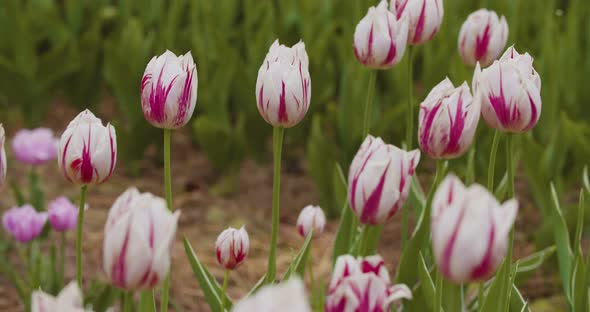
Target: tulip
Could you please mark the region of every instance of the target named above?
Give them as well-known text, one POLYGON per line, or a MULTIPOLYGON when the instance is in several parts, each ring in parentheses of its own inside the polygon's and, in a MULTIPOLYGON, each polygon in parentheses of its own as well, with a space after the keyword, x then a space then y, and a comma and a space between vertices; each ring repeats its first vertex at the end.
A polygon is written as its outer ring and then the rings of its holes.
POLYGON ((326 222, 326 218, 324 213, 321 207, 317 206, 307 205, 301 212, 297 220, 297 224, 298 230, 301 236, 306 237, 311 231, 313 228, 313 234, 318 235, 322 233, 324 229, 326 222))
POLYGON ((289 128, 294 126, 302 120, 309 108, 311 96, 311 89, 310 78, 308 67, 309 62, 307 53, 305 49, 305 44, 301 41, 290 48, 279 44, 278 38, 271 46, 259 70, 256 85, 256 96, 259 112, 266 122, 275 127, 280 127, 289 128))
POLYGON ((499 57, 505 46, 508 36, 508 26, 504 15, 500 19, 494 11, 483 9, 479 9, 469 15, 467 19, 463 24, 460 31, 458 41, 458 48, 462 59, 465 64, 473 66, 478 62, 484 67, 488 66, 499 57))
POLYGON ((112 284, 117 287, 128 290, 143 290, 150 289, 160 284, 166 277, 170 268, 170 251, 176 231, 180 210, 172 213, 168 210, 164 200, 149 193, 141 193, 135 188, 130 188, 117 198, 109 212, 104 231, 105 235, 103 250, 104 262, 104 269, 112 284))
POLYGON ((248 255, 250 246, 249 237, 244 227, 242 227, 238 230, 230 227, 222 232, 218 237, 216 241, 216 255, 218 263, 228 270, 232 270, 239 266, 244 261, 248 255))
POLYGON ((475 100, 480 102, 482 115, 487 124, 492 128, 500 131, 518 133, 527 131, 533 128, 538 121, 541 113, 541 80, 533 65, 533 58, 527 53, 521 55, 511 46, 499 60, 494 62, 490 67, 481 70, 479 64, 476 67, 473 80, 473 86, 475 100))
POLYGON ((431 219, 432 237, 432 244, 437 266, 439 270, 445 278, 456 283, 463 283, 486 280, 493 275, 506 253, 509 241, 508 236, 517 214, 518 204, 514 198, 502 204, 495 199, 494 195, 478 184, 467 187, 455 176, 451 174, 446 177, 436 191, 433 199, 431 219))
POLYGON ((298 278, 292 278, 279 284, 265 286, 253 295, 242 300, 235 305, 232 311, 235 312, 274 312, 278 311, 287 312, 310 312, 312 311, 307 298, 303 282, 298 278))
POLYGON ((100 184, 106 181, 112 175, 116 162, 117 146, 115 128, 111 125, 103 126, 101 120, 96 117, 89 110, 85 110, 78 115, 75 119, 71 121, 66 130, 62 135, 59 144, 58 163, 63 174, 68 181, 79 185, 100 184))
POLYGON ((56 158, 57 156, 57 148, 59 140, 55 138, 52 130, 47 128, 38 128, 30 130, 26 129, 18 131, 12 140, 12 147, 16 159, 23 163, 33 165, 40 165, 56 158))
POLYGON ((57 297, 55 297, 40 290, 34 291, 31 296, 31 311, 34 312, 84 312, 83 299, 81 291, 75 282, 70 282, 65 288, 61 290, 57 297))
POLYGON ((2 217, 2 221, 4 229, 13 236, 16 241, 23 243, 29 242, 39 236, 43 229, 48 217, 47 212, 37 212, 31 205, 27 204, 21 207, 14 207, 9 210, 4 212, 2 217))
POLYGON ((0 126, 0 189, 4 184, 6 179, 7 165, 6 154, 4 145, 5 141, 5 132, 3 127, 1 123, 0 126))
POLYGON ((468 86, 465 82, 459 87, 455 88, 450 80, 447 78, 433 88, 424 101, 420 104, 419 127, 419 143, 423 152, 434 159, 445 159, 456 158, 463 155, 468 149, 472 143, 479 119, 480 113, 479 102, 473 102, 471 94, 468 86))
POLYGON ((342 255, 337 258, 329 287, 329 292, 332 293, 336 290, 345 279, 351 276, 373 273, 389 285, 390 282, 390 277, 384 262, 380 255, 376 255, 356 258, 350 255, 342 255))
POLYGON ((168 50, 160 56, 154 56, 147 65, 143 75, 141 87, 141 95, 142 109, 145 117, 148 122, 157 128, 172 129, 176 129, 185 126, 192 116, 196 105, 198 81, 197 74, 197 69, 190 51, 184 55, 178 57, 173 53, 168 50))
POLYGON ((377 7, 370 7, 367 14, 359 23, 356 27, 354 35, 354 52, 359 62, 368 67, 376 69, 388 69, 399 63, 405 51, 407 43, 408 27, 408 20, 405 16, 398 21, 395 15, 388 10, 388 5, 386 0, 382 0, 377 7))
POLYGON ((66 196, 62 196, 55 199, 48 204, 48 218, 49 222, 54 230, 62 232, 65 231, 70 230, 75 228, 77 224, 78 213, 78 209, 66 196))
POLYGON ((439 30, 442 22, 444 11, 442 0, 391 0, 390 10, 395 14, 397 19, 399 20, 405 15, 407 15, 409 19, 409 25, 408 44, 416 46, 432 40, 439 30))
POLYGON ((408 152, 391 145, 384 143, 381 139, 368 135, 351 163, 348 180, 348 196, 350 205, 362 224, 376 225, 383 223, 394 215, 405 202, 409 192, 411 181, 420 158, 420 151, 416 149, 408 152))

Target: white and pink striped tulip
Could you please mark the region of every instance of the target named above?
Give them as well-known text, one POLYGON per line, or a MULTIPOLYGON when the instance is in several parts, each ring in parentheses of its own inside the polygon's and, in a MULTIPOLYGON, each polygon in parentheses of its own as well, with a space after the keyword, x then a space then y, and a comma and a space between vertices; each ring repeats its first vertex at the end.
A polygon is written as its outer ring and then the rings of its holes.
POLYGON ((80 185, 95 184, 100 184, 109 179, 113 172, 116 163, 117 147, 115 128, 109 124, 103 126, 102 121, 88 110, 84 110, 73 120, 72 120, 65 131, 62 135, 59 143, 58 156, 58 164, 65 178, 72 183, 80 185))
POLYGON ((541 80, 533 65, 533 59, 528 53, 520 54, 511 46, 499 60, 494 62, 490 67, 481 70, 479 64, 476 66, 473 81, 474 100, 481 103, 482 115, 489 127, 500 131, 517 133, 529 131, 535 126, 540 117, 542 105, 541 94, 541 80))
POLYGON ((307 205, 301 212, 298 217, 297 222, 297 226, 299 234, 303 237, 307 237, 313 228, 313 234, 315 238, 322 233, 324 229, 326 222, 326 217, 323 211, 320 206, 307 205))
POLYGON ((467 19, 463 24, 460 31, 458 39, 458 47, 461 58, 465 64, 473 66, 478 62, 484 67, 488 66, 500 56, 506 44, 508 36, 508 25, 504 16, 499 18, 496 12, 485 9, 479 9, 469 15, 467 19))
POLYGON ((405 15, 407 15, 409 19, 409 25, 408 44, 416 46, 432 40, 439 30, 441 25, 444 13, 443 2, 442 0, 391 0, 390 10, 395 14, 397 19, 400 20, 405 15))
POLYGON ((516 199, 509 200, 503 204, 499 203, 489 191, 477 184, 467 187, 455 176, 451 174, 446 177, 436 191, 433 200, 431 219, 432 237, 432 244, 437 266, 445 278, 456 283, 462 283, 485 280, 492 276, 505 256, 508 246, 508 236, 516 217, 518 206, 516 199))
POLYGON ((388 10, 388 5, 386 0, 382 0, 377 7, 370 7, 367 14, 359 23, 356 27, 354 35, 354 44, 353 44, 355 55, 360 63, 370 68, 379 69, 388 69, 399 63, 405 51, 407 43, 408 27, 408 18, 405 16, 398 20, 395 15, 388 10))
POLYGON ((445 159, 456 158, 463 155, 471 145, 477 126, 480 116, 480 111, 479 102, 474 102, 466 81, 459 87, 455 88, 450 80, 447 78, 433 88, 424 101, 420 104, 419 127, 418 134, 420 147, 423 152, 434 159, 445 159))
POLYGON ((141 94, 142 110, 147 121, 155 127, 167 129, 176 129, 185 126, 192 116, 196 105, 198 84, 197 69, 190 51, 184 55, 178 56, 168 50, 161 55, 153 57, 148 64, 143 75, 141 87, 141 94))
POLYGON ((170 251, 176 232, 180 211, 170 212, 164 200, 149 193, 141 193, 135 188, 130 188, 117 198, 110 210, 105 226, 103 251, 104 269, 107 276, 113 285, 119 288, 129 290, 139 290, 151 289, 158 285, 165 279, 170 267, 170 251))
POLYGON ((218 237, 216 241, 216 255, 218 263, 228 270, 233 270, 243 263, 249 254, 250 243, 248 234, 243 225, 239 230, 231 227, 223 231, 218 237))
POLYGON ((83 297, 80 289, 75 281, 72 281, 64 288, 60 292, 56 297, 53 296, 40 290, 35 290, 31 296, 31 311, 34 312, 82 312, 86 311, 83 304, 83 297))
POLYGON ((304 117, 309 107, 311 98, 311 82, 308 67, 309 62, 307 53, 305 49, 305 44, 301 41, 290 48, 280 44, 277 38, 271 46, 259 70, 256 85, 256 95, 258 111, 267 123, 275 127, 280 127, 289 128, 298 124, 304 117))
POLYGON ((375 225, 383 223, 393 216, 404 204, 408 195, 412 178, 420 159, 420 151, 416 149, 411 151, 404 151, 392 145, 384 143, 381 139, 369 135, 364 141, 352 162, 349 170, 348 185, 348 195, 350 206, 362 224, 368 224, 375 225))
POLYGON ((7 166, 7 162, 5 148, 5 131, 1 123, 0 125, 0 189, 4 186, 6 179, 7 166))
POLYGON ((273 284, 263 287, 253 295, 243 299, 236 304, 231 312, 274 312, 278 311, 285 312, 311 312, 312 310, 307 297, 303 281, 297 277, 293 277, 286 281, 284 281, 279 284, 273 284))

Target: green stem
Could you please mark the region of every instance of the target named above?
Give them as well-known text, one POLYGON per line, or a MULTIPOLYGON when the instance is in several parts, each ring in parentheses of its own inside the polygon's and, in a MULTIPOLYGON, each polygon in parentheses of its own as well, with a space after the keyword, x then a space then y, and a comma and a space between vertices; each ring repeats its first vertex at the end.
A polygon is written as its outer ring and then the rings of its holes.
POLYGON ((225 271, 223 285, 222 291, 221 306, 221 311, 223 312, 225 311, 226 295, 227 288, 229 277, 230 270, 226 269, 225 271))
POLYGON ((123 296, 123 312, 132 312, 133 300, 133 292, 131 291, 127 292, 125 292, 123 296))
MULTIPOLYGON (((165 192, 166 202, 169 210, 173 211, 172 189, 171 176, 171 141, 172 129, 164 129, 164 170, 165 188, 165 192)), ((161 312, 167 312, 168 308, 169 294, 170 281, 170 277, 171 273, 169 271, 163 284, 161 298, 161 312)))
POLYGON ((443 282, 442 275, 437 269, 436 276, 436 286, 435 284, 436 290, 436 295, 435 299, 434 308, 433 310, 436 312, 441 312, 442 299, 443 295, 443 282))
POLYGON ((357 255, 360 256, 366 256, 367 250, 368 238, 369 240, 370 225, 365 224, 362 228, 359 246, 358 245, 357 255))
POLYGON ((61 237, 60 256, 60 273, 59 282, 60 280, 59 286, 60 290, 64 285, 65 277, 65 273, 66 253, 66 233, 65 231, 61 233, 61 237))
POLYGON ((363 132, 363 139, 369 134, 370 130, 370 122, 372 110, 373 97, 375 90, 375 84, 377 72, 376 70, 371 70, 369 74, 369 81, 367 99, 365 105, 364 115, 363 132))
POLYGON ((408 102, 406 138, 407 149, 410 150, 412 149, 414 133, 413 101, 413 90, 414 86, 413 75, 413 47, 409 45, 408 50, 408 102))
POLYGON ((76 256, 77 280, 78 285, 82 290, 82 235, 84 215, 85 201, 87 188, 87 184, 81 187, 80 197, 80 201, 78 217, 77 224, 76 252, 76 256))
MULTIPOLYGON (((514 168, 513 145, 513 134, 508 134, 506 138, 506 161, 508 180, 508 198, 515 198, 514 175, 514 168)), ((505 261, 507 261, 509 266, 511 265, 513 254, 514 232, 514 227, 512 224, 511 230, 509 236, 509 244, 505 261)), ((506 290, 505 296, 506 296, 505 306, 505 310, 508 310, 508 306, 510 301, 510 297, 512 289, 512 285, 508 283, 506 290)))
POLYGON ((478 307, 478 311, 481 311, 482 308, 484 303, 485 295, 485 282, 481 282, 480 284, 479 282, 478 300, 477 298, 478 307))
POLYGON ((284 128, 280 127, 275 127, 273 130, 273 144, 274 166, 273 187, 272 210, 272 224, 271 243, 268 261, 268 266, 266 284, 275 282, 276 268, 276 253, 278 236, 279 218, 279 205, 280 183, 281 156, 284 132, 284 128))
POLYGON ((488 170, 488 177, 487 186, 488 190, 492 193, 494 192, 494 179, 495 167, 496 157, 499 143, 501 136, 501 132, 497 130, 496 131, 494 135, 490 156, 488 170))

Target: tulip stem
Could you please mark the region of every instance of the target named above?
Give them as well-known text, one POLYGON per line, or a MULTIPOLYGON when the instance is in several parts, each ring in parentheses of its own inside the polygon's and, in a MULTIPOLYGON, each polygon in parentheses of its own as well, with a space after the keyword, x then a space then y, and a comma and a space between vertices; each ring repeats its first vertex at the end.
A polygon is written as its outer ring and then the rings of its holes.
POLYGON ((76 267, 77 269, 76 274, 78 286, 82 289, 82 245, 82 234, 84 215, 85 201, 87 188, 87 184, 81 187, 79 208, 77 224, 76 250, 76 267))
POLYGON ((284 128, 280 127, 274 127, 273 132, 273 144, 274 166, 273 187, 272 210, 272 224, 271 243, 268 264, 266 283, 272 283, 275 281, 276 269, 276 253, 278 236, 279 218, 279 204, 280 182, 281 158, 282 148, 284 133, 284 128))
POLYGON ((128 291, 123 294, 123 312, 130 312, 132 311, 133 299, 133 293, 132 291, 128 291))
MULTIPOLYGON (((172 193, 171 172, 171 141, 172 129, 164 129, 164 170, 165 188, 165 192, 166 202, 169 210, 173 211, 172 193)), ((161 312, 167 312, 168 306, 169 295, 170 279, 170 271, 168 273, 162 287, 161 300, 161 312)))
POLYGON ((413 90, 414 86, 413 75, 413 47, 409 45, 408 50, 408 102, 406 138, 407 150, 412 150, 414 132, 413 101, 413 90))
POLYGON ((489 165, 488 170, 488 177, 487 186, 488 190, 492 193, 494 193, 494 183, 495 165, 497 152, 499 143, 501 136, 501 132, 497 130, 496 129, 494 136, 490 153, 489 165))
POLYGON ((221 312, 224 312, 225 310, 226 298, 226 294, 229 277, 230 270, 226 269, 225 271, 223 285, 222 291, 221 306, 221 312))
MULTIPOLYGON (((506 161, 508 180, 508 198, 511 199, 515 197, 514 176, 514 168, 513 145, 513 134, 508 134, 506 138, 506 161)), ((509 266, 511 265, 513 254, 514 232, 514 225, 512 225, 509 235, 509 244, 505 261, 507 261, 509 266)), ((505 308, 507 311, 510 300, 512 285, 506 285, 506 290, 505 297, 507 298, 505 301, 505 308)))
POLYGON ((64 285, 65 277, 65 273, 66 253, 66 233, 65 231, 61 233, 61 237, 60 256, 60 271, 59 284, 60 290, 64 285))
POLYGON ((366 224, 362 226, 360 241, 357 252, 358 257, 359 256, 366 256, 367 250, 367 246, 370 234, 369 235, 370 229, 370 225, 366 224))
POLYGON ((363 129, 363 139, 369 134, 370 130, 370 121, 372 112, 372 108, 373 98, 375 90, 375 84, 377 72, 376 70, 371 70, 369 74, 369 83, 368 87, 367 100, 365 104, 364 116, 363 129))
POLYGON ((436 290, 436 294, 434 306, 434 311, 437 312, 441 312, 442 310, 441 305, 442 307, 443 287, 443 281, 441 272, 437 270, 435 279, 436 281, 436 286, 435 284, 436 290))

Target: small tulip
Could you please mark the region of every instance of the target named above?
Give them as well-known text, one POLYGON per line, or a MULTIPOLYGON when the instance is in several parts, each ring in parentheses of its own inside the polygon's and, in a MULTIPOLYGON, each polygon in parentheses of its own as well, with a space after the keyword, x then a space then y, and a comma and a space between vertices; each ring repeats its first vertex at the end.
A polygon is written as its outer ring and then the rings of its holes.
POLYGON ((170 251, 175 235, 180 211, 170 212, 164 200, 149 193, 141 193, 135 188, 130 188, 117 198, 109 212, 104 231, 105 235, 103 250, 104 264, 104 269, 113 286, 128 290, 144 290, 153 288, 158 285, 164 280, 170 269, 170 251))
POLYGON ((450 80, 447 78, 433 88, 424 101, 420 104, 419 127, 419 143, 423 152, 434 159, 445 159, 456 158, 463 155, 468 149, 472 142, 477 126, 479 120, 480 112, 479 102, 473 102, 471 94, 467 83, 463 83, 460 87, 455 88, 450 80))
POLYGON ((528 131, 534 127, 540 118, 542 104, 541 99, 541 80, 533 65, 533 58, 527 53, 521 55, 511 46, 504 54, 499 61, 495 61, 490 67, 481 70, 479 64, 476 67, 473 80, 474 99, 481 102, 482 115, 489 127, 501 131, 517 133, 528 131))
POLYGON ((31 296, 31 312, 84 312, 83 299, 81 291, 76 282, 70 282, 65 288, 61 290, 57 297, 55 297, 40 290, 34 291, 31 296))
POLYGON ((508 25, 504 16, 499 18, 495 11, 480 9, 469 15, 467 19, 463 24, 460 31, 458 41, 458 46, 461 58, 465 64, 474 66, 478 62, 484 67, 488 66, 499 57, 505 46, 508 36, 508 25))
POLYGON ((142 110, 147 121, 155 127, 167 129, 176 129, 186 125, 192 116, 196 105, 198 81, 197 76, 197 69, 190 52, 178 57, 173 53, 168 50, 160 56, 155 56, 151 59, 146 68, 143 75, 141 87, 141 94, 142 110))
POLYGON ((12 140, 12 145, 13 151, 17 160, 23 163, 33 165, 40 165, 56 158, 57 156, 57 149, 59 140, 55 138, 52 130, 47 128, 37 128, 31 130, 25 129, 18 131, 12 140))
POLYGON ((23 243, 29 242, 39 236, 47 220, 48 216, 47 212, 37 212, 31 205, 27 204, 21 207, 14 207, 9 210, 4 212, 2 217, 2 221, 4 229, 13 236, 16 241, 23 243))
POLYGON ((382 279, 386 284, 390 283, 389 273, 381 256, 377 255, 356 258, 350 255, 342 255, 337 258, 329 287, 329 291, 330 293, 334 292, 343 281, 350 276, 366 274, 372 273, 382 279))
POLYGON ((301 236, 306 237, 311 231, 313 228, 313 235, 316 236, 322 233, 324 229, 326 222, 326 218, 324 213, 321 207, 317 206, 307 205, 301 212, 297 220, 297 224, 298 230, 301 236))
POLYGON ((58 163, 61 170, 66 179, 71 182, 79 185, 96 184, 100 184, 106 181, 112 175, 116 162, 117 146, 115 128, 111 125, 103 126, 101 120, 96 117, 89 110, 85 110, 78 115, 75 119, 71 121, 66 130, 62 135, 59 144, 58 163))
POLYGON ((235 305, 232 311, 235 312, 274 312, 278 311, 285 312, 311 312, 312 310, 308 301, 303 283, 300 279, 295 277, 283 282, 279 284, 265 286, 253 295, 242 300, 235 305))
POLYGON ((267 123, 275 127, 280 127, 289 128, 298 124, 304 117, 309 107, 311 98, 311 92, 310 75, 308 69, 309 62, 307 53, 305 49, 305 44, 301 41, 290 48, 280 44, 277 39, 271 46, 258 72, 258 76, 256 84, 256 95, 258 111, 267 123))
POLYGON ((432 244, 437 266, 444 277, 456 283, 463 283, 486 280, 494 273, 505 256, 508 245, 508 236, 516 217, 518 204, 514 198, 501 205, 491 193, 477 183, 467 188, 455 175, 448 175, 443 181, 436 191, 433 200, 431 219, 432 237, 432 244))
POLYGON ((62 196, 55 199, 48 204, 48 219, 53 229, 61 232, 73 229, 77 226, 78 209, 66 196, 62 196))
POLYGON ((244 227, 242 227, 238 230, 230 227, 222 232, 218 237, 216 241, 216 255, 218 263, 227 269, 232 270, 239 266, 246 258, 248 256, 250 244, 248 235, 244 227))
POLYGON ((391 0, 390 8, 399 21, 404 15, 407 15, 409 19, 409 25, 408 44, 416 46, 432 40, 439 30, 441 25, 444 12, 443 4, 442 0, 391 0))
POLYGON ((407 152, 389 144, 385 144, 381 139, 369 135, 364 141, 352 162, 350 167, 348 181, 348 196, 351 207, 362 224, 368 224, 375 225, 383 223, 393 216, 405 202, 409 192, 411 181, 420 158, 420 153, 418 149, 407 152))
POLYGON ((360 63, 368 67, 376 69, 388 69, 399 63, 405 51, 407 43, 408 27, 408 20, 405 16, 398 21, 395 15, 388 10, 387 0, 382 0, 377 7, 370 7, 367 14, 359 23, 356 27, 354 35, 354 50, 356 57, 360 63))
POLYGON ((5 149, 4 142, 5 144, 5 132, 3 127, 1 123, 0 125, 0 188, 3 186, 6 180, 7 164, 6 154, 5 149))

